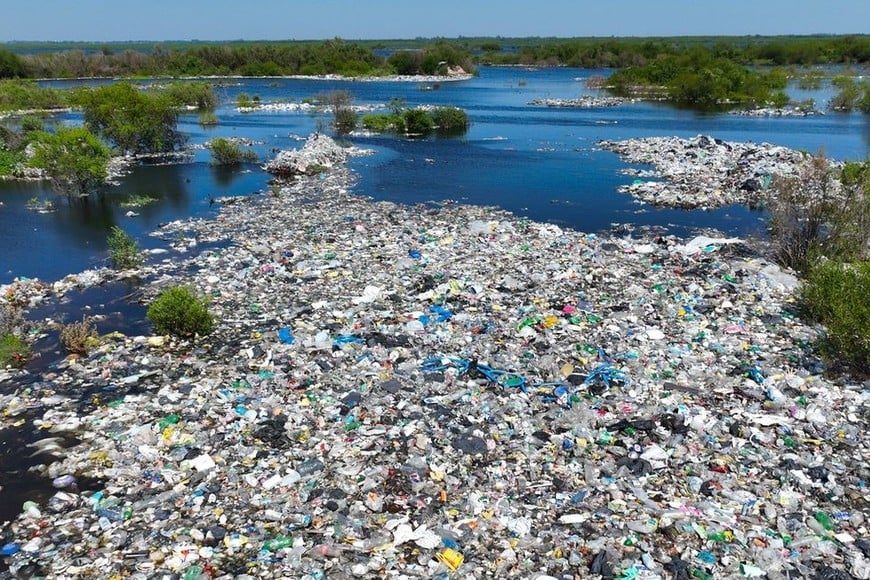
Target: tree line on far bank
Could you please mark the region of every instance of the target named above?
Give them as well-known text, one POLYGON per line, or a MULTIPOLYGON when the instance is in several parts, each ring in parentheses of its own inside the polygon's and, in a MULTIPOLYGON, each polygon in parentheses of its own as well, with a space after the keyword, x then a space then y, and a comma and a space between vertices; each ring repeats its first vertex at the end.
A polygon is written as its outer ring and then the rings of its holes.
POLYGON ((148 53, 128 49, 115 53, 108 49, 86 52, 80 49, 19 55, 0 48, 0 78, 79 78, 112 77, 269 76, 319 75, 336 74, 346 76, 385 76, 395 74, 442 74, 455 67, 461 67, 467 72, 473 72, 471 55, 447 42, 440 42, 412 51, 398 51, 388 57, 378 55, 371 48, 337 39, 315 43, 250 43, 204 44, 185 49, 164 49, 159 43, 148 53))

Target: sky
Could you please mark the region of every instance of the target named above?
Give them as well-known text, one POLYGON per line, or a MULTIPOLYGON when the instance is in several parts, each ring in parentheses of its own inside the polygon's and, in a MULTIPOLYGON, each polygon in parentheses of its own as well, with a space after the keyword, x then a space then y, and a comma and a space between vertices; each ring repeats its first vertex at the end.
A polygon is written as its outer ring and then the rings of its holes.
POLYGON ((0 21, 0 42, 17 40, 90 41, 150 40, 265 40, 346 38, 351 39, 480 36, 524 37, 529 36, 630 36, 836 34, 870 33, 870 0, 448 0, 143 0, 5 0, 0 21))

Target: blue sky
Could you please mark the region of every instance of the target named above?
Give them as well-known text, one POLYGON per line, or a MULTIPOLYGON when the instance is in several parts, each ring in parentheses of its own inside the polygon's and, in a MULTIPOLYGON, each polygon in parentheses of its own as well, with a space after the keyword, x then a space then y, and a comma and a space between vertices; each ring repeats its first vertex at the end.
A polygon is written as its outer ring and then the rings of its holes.
POLYGON ((870 33, 870 0, 491 0, 303 0, 5 0, 0 25, 0 41, 21 40, 82 40, 91 41, 136 40, 321 39, 339 36, 346 39, 481 36, 617 36, 722 35, 842 33, 870 33))

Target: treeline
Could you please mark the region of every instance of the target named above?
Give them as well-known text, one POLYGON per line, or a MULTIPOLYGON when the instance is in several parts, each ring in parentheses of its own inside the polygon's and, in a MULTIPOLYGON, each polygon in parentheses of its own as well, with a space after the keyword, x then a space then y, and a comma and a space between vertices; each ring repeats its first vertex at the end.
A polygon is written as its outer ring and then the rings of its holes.
POLYGON ((207 76, 278 76, 335 74, 347 76, 383 76, 393 74, 434 74, 447 67, 463 66, 470 70, 471 58, 469 53, 444 42, 417 50, 397 52, 388 60, 368 47, 335 39, 317 43, 279 44, 258 43, 250 44, 212 44, 196 45, 189 49, 165 50, 158 44, 149 52, 126 50, 116 54, 108 50, 93 52, 74 50, 18 55, 0 49, 0 78, 75 78, 148 76, 152 77, 207 76))
POLYGON ((777 65, 864 64, 870 62, 870 36, 834 36, 830 37, 774 37, 761 40, 752 38, 723 38, 697 39, 681 37, 677 38, 644 39, 640 38, 616 39, 583 39, 563 40, 545 39, 536 44, 525 44, 513 52, 504 52, 498 44, 476 58, 480 63, 508 65, 567 66, 589 68, 622 68, 630 66, 644 66, 661 57, 678 55, 701 49, 716 57, 727 58, 743 65, 777 65))

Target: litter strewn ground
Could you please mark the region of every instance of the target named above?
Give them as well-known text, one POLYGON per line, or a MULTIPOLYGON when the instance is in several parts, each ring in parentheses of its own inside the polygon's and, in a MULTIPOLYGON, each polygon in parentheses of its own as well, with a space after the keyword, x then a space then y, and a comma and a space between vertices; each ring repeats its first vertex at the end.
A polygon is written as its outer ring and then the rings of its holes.
MULTIPOLYGON (((2 550, 12 572, 20 577, 236 577, 645 578, 807 577, 870 578, 867 441, 870 399, 866 385, 827 381, 810 346, 818 332, 800 322, 791 306, 796 281, 735 239, 620 238, 569 231, 486 208, 454 205, 409 207, 351 195, 352 174, 338 167, 256 198, 226 200, 217 219, 168 223, 157 235, 190 254, 190 260, 155 262, 142 269, 148 297, 169 285, 188 284, 210 298, 217 331, 185 347, 165 337, 115 335, 89 357, 67 360, 24 391, 2 398, 4 409, 44 409, 38 421, 48 437, 72 433, 82 442, 45 469, 59 491, 46 505, 27 504, 7 529, 2 550), (79 492, 76 481, 86 477, 105 482, 98 492, 79 492), (229 248, 198 252, 199 245, 229 239, 229 248)), ((23 298, 39 284, 11 286, 23 298)))

